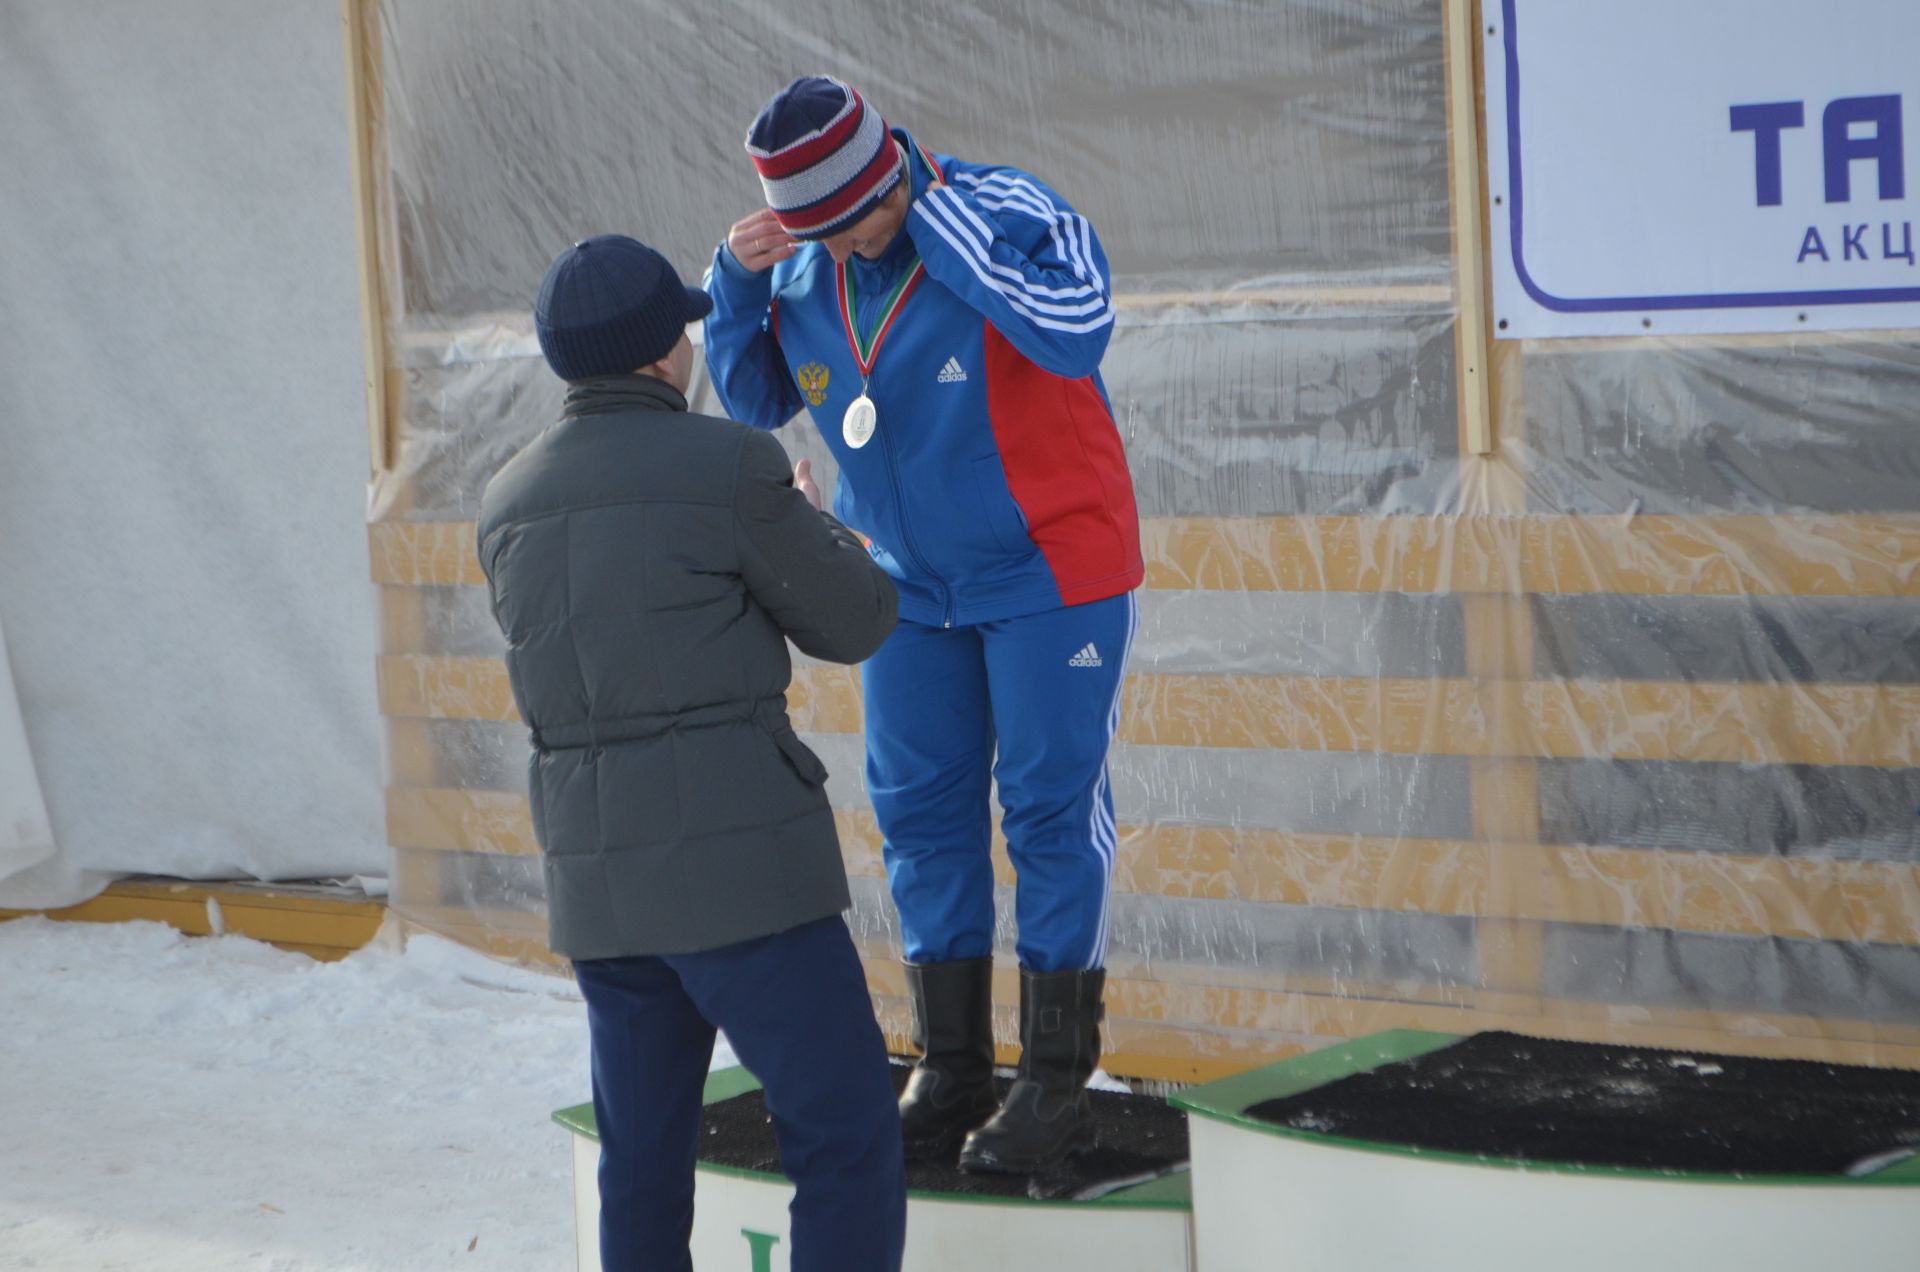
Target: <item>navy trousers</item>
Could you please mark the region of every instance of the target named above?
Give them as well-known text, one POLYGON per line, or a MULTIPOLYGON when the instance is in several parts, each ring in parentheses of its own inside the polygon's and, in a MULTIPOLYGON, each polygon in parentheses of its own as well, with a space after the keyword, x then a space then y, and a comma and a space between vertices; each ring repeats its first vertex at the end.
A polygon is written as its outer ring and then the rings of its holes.
POLYGON ((836 915, 776 934, 696 954, 575 961, 574 967, 589 1015, 593 1101, 600 1136, 601 1260, 606 1272, 689 1272, 696 1154, 704 1084, 717 1029, 724 1030, 741 1062, 762 1082, 778 1140, 782 1167, 797 1189, 790 1207, 791 1272, 898 1272, 903 1255, 906 1204, 900 1127, 887 1056, 858 958, 843 919, 836 915))

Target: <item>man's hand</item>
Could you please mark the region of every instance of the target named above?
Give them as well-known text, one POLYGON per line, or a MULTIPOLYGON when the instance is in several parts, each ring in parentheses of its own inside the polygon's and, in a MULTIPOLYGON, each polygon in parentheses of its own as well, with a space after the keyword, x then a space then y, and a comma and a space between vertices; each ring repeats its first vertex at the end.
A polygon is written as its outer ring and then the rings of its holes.
POLYGON ((799 242, 779 225, 771 209, 762 208, 738 221, 731 227, 727 239, 727 247, 736 260, 750 271, 758 273, 791 256, 798 250, 799 242))
POLYGON ((794 484, 816 511, 822 509, 822 500, 820 491, 812 476, 811 460, 803 458, 798 463, 794 471, 794 484))

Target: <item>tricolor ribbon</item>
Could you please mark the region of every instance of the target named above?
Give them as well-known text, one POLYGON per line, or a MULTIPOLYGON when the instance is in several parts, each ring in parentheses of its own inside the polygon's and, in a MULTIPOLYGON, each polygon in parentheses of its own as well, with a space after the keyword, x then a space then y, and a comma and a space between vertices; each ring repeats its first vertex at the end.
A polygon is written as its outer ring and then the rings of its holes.
MULTIPOLYGON (((864 379, 869 379, 878 350, 905 301, 924 274, 924 264, 916 257, 912 268, 888 296, 876 326, 864 339, 860 337, 855 320, 855 301, 851 276, 844 262, 836 263, 836 276, 841 314, 851 350, 864 379)), ((943 184, 938 169, 917 145, 914 150, 926 167, 933 185, 943 184)))

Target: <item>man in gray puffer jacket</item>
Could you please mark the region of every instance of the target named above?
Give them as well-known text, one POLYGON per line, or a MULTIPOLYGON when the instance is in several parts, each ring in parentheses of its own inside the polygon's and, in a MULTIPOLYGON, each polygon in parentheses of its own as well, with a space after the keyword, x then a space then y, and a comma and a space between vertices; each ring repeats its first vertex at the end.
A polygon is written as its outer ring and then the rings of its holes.
POLYGON ((687 1269, 701 1087, 718 1027, 765 1087, 786 1171, 795 1183, 790 1266, 795 1269, 897 1270, 905 1233, 900 1131, 885 1050, 842 911, 850 904, 822 763, 792 731, 784 704, 791 673, 787 639, 813 657, 849 664, 870 656, 895 626, 895 588, 856 537, 795 486, 784 451, 768 434, 727 420, 689 414, 685 397, 694 357, 684 328, 711 308, 655 251, 627 237, 602 236, 577 243, 552 263, 535 309, 536 329, 549 366, 569 384, 563 416, 499 471, 482 496, 478 543, 517 705, 531 732, 530 800, 547 883, 552 949, 572 959, 589 1012, 595 1113, 601 1138, 601 1254, 605 1269, 687 1269))

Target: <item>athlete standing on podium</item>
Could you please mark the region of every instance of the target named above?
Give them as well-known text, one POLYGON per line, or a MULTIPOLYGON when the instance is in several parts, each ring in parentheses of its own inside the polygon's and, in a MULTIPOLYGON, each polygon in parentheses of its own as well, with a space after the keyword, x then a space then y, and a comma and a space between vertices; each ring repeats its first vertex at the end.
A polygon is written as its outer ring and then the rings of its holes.
POLYGON ((734 224, 708 275, 707 361, 720 399, 734 419, 773 430, 807 407, 842 470, 834 508, 898 585, 901 622, 864 670, 868 781, 900 923, 921 1058, 899 1107, 910 1157, 951 1155, 969 1170, 1027 1172, 1060 1160, 1091 1136, 1084 1087, 1096 1064, 1116 833, 1106 767, 1143 574, 1134 497, 1121 441, 1098 370, 1114 321, 1105 255, 1087 219, 1028 173, 928 153, 842 81, 809 75, 771 98, 746 140, 769 205, 734 224), (991 969, 995 918, 989 777, 997 779, 1016 885, 1022 1055, 1017 1083, 997 1112, 992 1090, 991 969))

